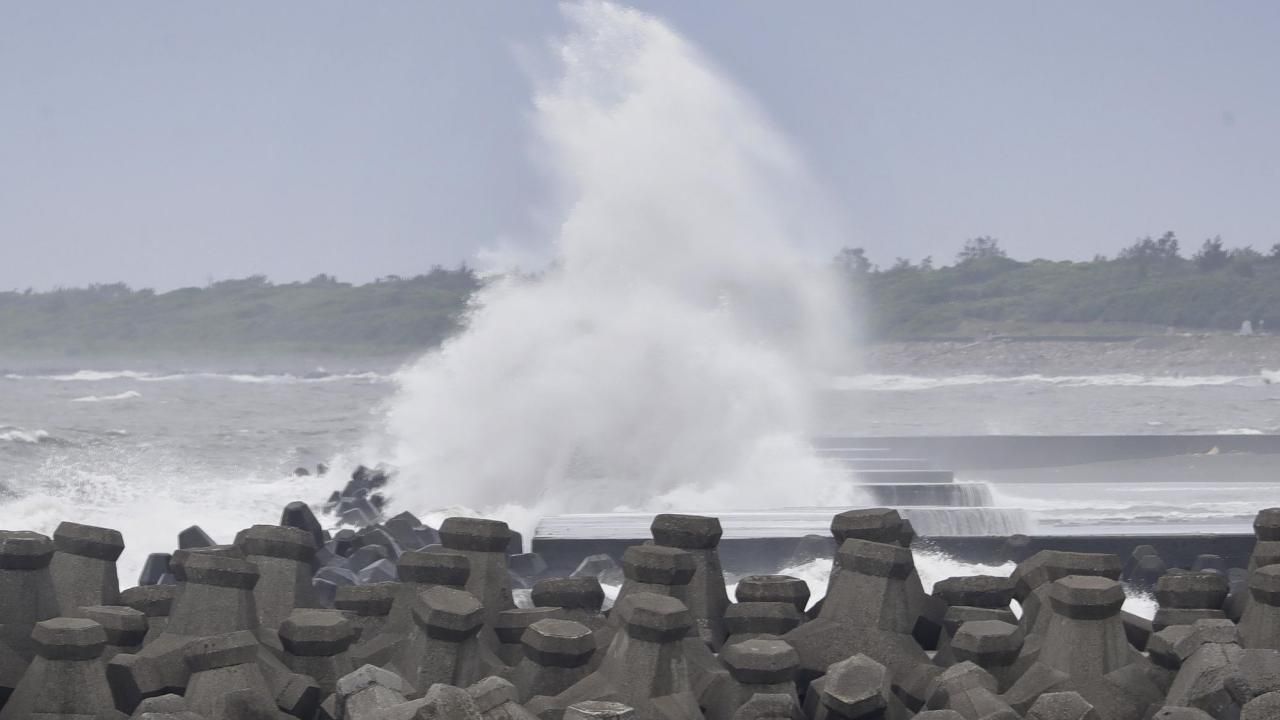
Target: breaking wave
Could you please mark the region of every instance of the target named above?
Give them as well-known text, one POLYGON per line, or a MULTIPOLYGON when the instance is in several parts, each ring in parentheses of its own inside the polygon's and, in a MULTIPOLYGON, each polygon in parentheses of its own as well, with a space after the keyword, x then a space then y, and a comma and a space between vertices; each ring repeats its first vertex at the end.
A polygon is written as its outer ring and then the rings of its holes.
POLYGON ((386 437, 368 456, 386 458, 401 470, 392 495, 418 513, 453 504, 474 508, 528 530, 530 519, 554 513, 610 511, 620 507, 702 509, 771 507, 824 500, 836 505, 846 501, 853 485, 814 456, 808 442, 814 418, 812 403, 824 377, 846 360, 851 328, 845 319, 848 300, 823 268, 842 235, 799 157, 750 101, 677 33, 647 14, 601 1, 562 5, 570 31, 552 47, 559 74, 535 93, 533 121, 562 209, 542 210, 559 218, 551 245, 557 263, 534 280, 508 278, 485 287, 463 333, 398 376, 400 389, 388 406, 386 437))
POLYGON ((135 399, 142 397, 141 392, 131 390, 112 395, 102 396, 91 395, 72 399, 71 402, 86 403, 94 403, 135 399))
POLYGON ((37 444, 43 442, 50 442, 53 438, 46 430, 40 430, 28 431, 22 428, 10 426, 0 426, 0 442, 9 442, 29 444, 37 444))

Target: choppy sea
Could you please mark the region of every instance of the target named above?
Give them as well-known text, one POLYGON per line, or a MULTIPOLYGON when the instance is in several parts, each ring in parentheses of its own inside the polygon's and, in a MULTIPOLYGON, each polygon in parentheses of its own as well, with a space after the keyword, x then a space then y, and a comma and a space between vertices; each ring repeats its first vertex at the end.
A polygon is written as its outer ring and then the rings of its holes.
MULTIPOLYGON (((132 580, 147 552, 169 550, 179 529, 197 523, 224 543, 249 524, 277 521, 282 505, 297 498, 317 504, 342 483, 339 477, 295 476, 292 470, 351 455, 380 424, 383 404, 398 391, 396 371, 384 367, 332 373, 310 366, 272 374, 166 371, 0 370, 0 528, 50 532, 63 519, 120 528, 128 546, 120 568, 125 583, 132 580)), ((822 432, 879 435, 944 434, 1255 434, 1280 432, 1280 375, 1262 370, 1253 375, 1162 376, 1138 374, 1056 376, 966 376, 863 375, 834 378, 822 402, 822 432)), ((1173 507, 1210 522, 1219 517, 1239 520, 1269 501, 1270 486, 1248 486, 1233 494, 1206 489, 1187 497, 1187 485, 1114 487, 1078 500, 1023 498, 1049 522, 1088 524, 1091 517, 1150 517, 1153 524, 1173 507)), ((926 574, 943 575, 956 569, 936 558, 926 574)))

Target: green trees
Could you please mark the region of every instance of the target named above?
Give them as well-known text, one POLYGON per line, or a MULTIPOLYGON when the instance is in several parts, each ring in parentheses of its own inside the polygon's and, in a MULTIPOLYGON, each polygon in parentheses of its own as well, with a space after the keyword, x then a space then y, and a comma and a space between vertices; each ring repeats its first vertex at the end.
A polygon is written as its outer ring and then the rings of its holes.
POLYGON ((1255 326, 1280 327, 1280 243, 1266 256, 1248 247, 1227 249, 1221 237, 1210 238, 1190 259, 1182 257, 1176 233, 1167 232, 1159 237, 1143 237, 1120 251, 1115 260, 1100 256, 1083 262, 1038 260, 1023 262, 1009 258, 996 239, 984 236, 966 241, 953 266, 913 265, 904 259, 881 271, 859 250, 863 273, 845 275, 858 286, 872 333, 879 338, 979 334, 988 331, 1040 334, 1098 332, 1114 326, 1123 332, 1154 331, 1166 326, 1208 330, 1235 330, 1245 320, 1252 320, 1255 326))
POLYGON ((185 288, 163 293, 146 290, 135 291, 121 284, 37 293, 0 292, 0 351, 76 355, 162 351, 206 353, 236 353, 250 351, 301 351, 359 353, 394 353, 437 345, 462 325, 466 304, 481 282, 468 267, 453 269, 435 268, 428 274, 355 285, 341 282, 329 275, 320 275, 304 283, 272 284, 265 276, 219 281, 202 288, 185 288))

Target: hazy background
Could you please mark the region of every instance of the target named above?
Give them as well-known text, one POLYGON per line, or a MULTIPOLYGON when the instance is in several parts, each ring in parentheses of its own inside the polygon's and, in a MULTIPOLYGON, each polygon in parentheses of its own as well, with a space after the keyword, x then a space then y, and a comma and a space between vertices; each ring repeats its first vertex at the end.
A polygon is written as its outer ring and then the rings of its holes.
MULTIPOLYGON (((563 25, 554 3, 282 2, 2 3, 0 20, 0 290, 111 281, 168 288, 257 273, 288 281, 327 272, 355 282, 458 263, 485 246, 535 247, 549 232, 535 210, 545 184, 528 158, 531 62, 563 25)), ((756 98, 800 148, 849 221, 854 244, 884 263, 895 256, 949 258, 965 237, 992 234, 1014 255, 1086 258, 1173 227, 1191 245, 1219 232, 1231 244, 1269 247, 1280 239, 1274 201, 1280 182, 1280 44, 1280 5, 1268 2, 1160 2, 819 3, 634 3, 671 23, 756 98)))

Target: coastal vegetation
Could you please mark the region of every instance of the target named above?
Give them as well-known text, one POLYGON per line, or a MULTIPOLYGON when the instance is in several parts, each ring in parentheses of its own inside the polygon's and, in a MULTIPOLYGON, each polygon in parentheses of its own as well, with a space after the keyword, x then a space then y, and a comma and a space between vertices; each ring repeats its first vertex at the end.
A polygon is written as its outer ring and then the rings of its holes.
MULTIPOLYGON (((1079 261, 1013 259, 997 239, 982 236, 968 240, 949 264, 901 259, 882 267, 858 247, 843 248, 832 261, 855 301, 864 310, 870 335, 878 339, 969 336, 991 333, 1046 335, 1151 334, 1170 328, 1187 331, 1234 332, 1247 320, 1259 333, 1280 328, 1280 243, 1263 253, 1248 247, 1228 248, 1220 238, 1207 239, 1190 252, 1183 252, 1179 238, 1173 232, 1138 239, 1115 256, 1079 261)), ((163 292, 112 284, 38 292, 30 290, 0 292, 0 351, 66 355, 160 351, 177 352, 297 351, 351 354, 395 354, 437 345, 463 325, 468 302, 484 282, 472 269, 465 266, 406 277, 392 276, 357 285, 323 274, 305 282, 274 283, 262 275, 163 292)))

